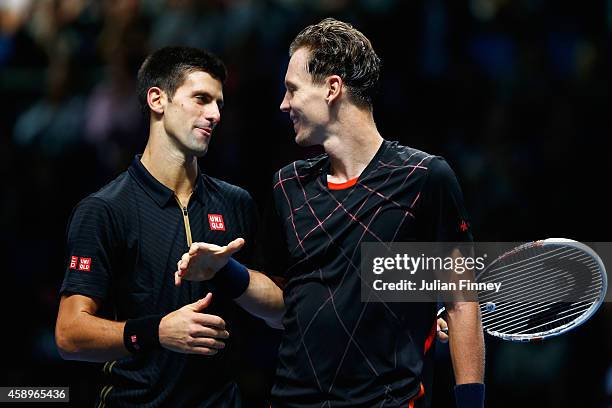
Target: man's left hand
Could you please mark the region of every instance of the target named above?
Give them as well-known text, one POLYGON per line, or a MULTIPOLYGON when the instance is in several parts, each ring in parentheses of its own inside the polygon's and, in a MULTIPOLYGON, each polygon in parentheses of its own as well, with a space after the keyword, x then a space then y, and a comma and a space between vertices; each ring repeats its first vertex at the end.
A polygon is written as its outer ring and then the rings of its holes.
POLYGON ((437 340, 443 343, 447 343, 449 338, 448 333, 448 326, 447 322, 443 319, 438 317, 437 322, 437 340))

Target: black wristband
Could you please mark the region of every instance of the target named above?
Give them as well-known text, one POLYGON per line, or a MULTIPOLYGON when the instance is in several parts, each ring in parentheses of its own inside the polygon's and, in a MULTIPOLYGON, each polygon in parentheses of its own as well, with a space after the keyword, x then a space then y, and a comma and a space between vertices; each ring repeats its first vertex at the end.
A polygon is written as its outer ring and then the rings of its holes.
POLYGON ((211 280, 220 290, 231 298, 234 299, 242 295, 248 288, 250 281, 250 275, 248 269, 240 263, 232 258, 229 258, 228 263, 216 273, 215 277, 211 280))
POLYGON ((485 385, 481 383, 469 383, 465 384, 456 385, 454 391, 455 391, 456 407, 459 408, 484 408, 485 385))
POLYGON ((124 327, 123 338, 124 344, 127 350, 135 354, 158 348, 160 347, 159 336, 159 326, 162 316, 160 315, 151 315, 127 320, 124 327))

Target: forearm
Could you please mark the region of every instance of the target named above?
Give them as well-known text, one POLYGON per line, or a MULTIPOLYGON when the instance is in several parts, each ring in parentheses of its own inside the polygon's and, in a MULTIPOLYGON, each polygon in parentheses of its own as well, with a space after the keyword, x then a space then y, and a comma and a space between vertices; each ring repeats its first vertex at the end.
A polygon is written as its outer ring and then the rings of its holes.
POLYGON ((249 270, 250 280, 246 291, 240 297, 236 298, 236 303, 250 313, 265 320, 271 327, 282 329, 282 318, 284 314, 284 303, 282 290, 267 276, 257 271, 249 270))
POLYGON ((76 316, 68 321, 58 321, 56 328, 56 340, 60 354, 64 359, 94 362, 104 362, 118 359, 129 355, 131 353, 124 347, 123 336, 123 330, 126 322, 117 322, 104 319, 90 314, 86 312, 79 312, 76 316))
POLYGON ((129 355, 129 351, 125 347, 123 341, 123 331, 125 323, 107 320, 94 315, 100 306, 100 302, 94 299, 76 294, 68 296, 63 296, 61 300, 55 329, 56 343, 61 356, 65 359, 98 362, 110 361, 129 355))
POLYGON ((457 302, 447 307, 449 335, 449 343, 455 378, 457 384, 478 383, 484 383, 484 376, 485 354, 483 333, 478 303, 474 302, 457 302))

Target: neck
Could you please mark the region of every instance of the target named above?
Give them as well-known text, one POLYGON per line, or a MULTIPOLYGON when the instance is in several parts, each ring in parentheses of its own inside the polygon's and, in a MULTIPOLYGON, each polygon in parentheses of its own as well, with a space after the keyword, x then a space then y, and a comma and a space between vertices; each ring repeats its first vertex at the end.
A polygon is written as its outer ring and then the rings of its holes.
POLYGON ((341 183, 358 177, 368 165, 384 141, 376 127, 371 113, 352 107, 356 112, 347 111, 337 122, 335 128, 330 131, 323 143, 324 148, 330 159, 330 182, 341 183))
POLYGON ((156 131, 155 127, 152 123, 148 141, 142 156, 141 162, 151 175, 164 185, 173 191, 182 203, 186 205, 195 185, 198 174, 197 156, 188 156, 178 150, 170 141, 169 136, 163 135, 156 131))

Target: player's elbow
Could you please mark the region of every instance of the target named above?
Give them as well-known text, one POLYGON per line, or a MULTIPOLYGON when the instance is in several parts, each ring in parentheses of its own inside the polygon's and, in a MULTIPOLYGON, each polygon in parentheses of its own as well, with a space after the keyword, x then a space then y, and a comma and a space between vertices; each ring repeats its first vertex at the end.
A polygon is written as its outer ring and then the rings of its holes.
POLYGON ((282 296, 282 292, 280 292, 280 296, 277 298, 278 300, 274 306, 271 313, 269 313, 265 320, 268 326, 272 328, 280 330, 284 330, 283 319, 284 319, 285 311, 284 302, 282 296))
POLYGON ((55 330, 55 340, 57 349, 62 359, 69 360, 77 360, 81 350, 80 349, 73 333, 71 329, 60 324, 57 324, 55 330))

